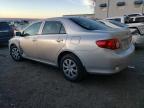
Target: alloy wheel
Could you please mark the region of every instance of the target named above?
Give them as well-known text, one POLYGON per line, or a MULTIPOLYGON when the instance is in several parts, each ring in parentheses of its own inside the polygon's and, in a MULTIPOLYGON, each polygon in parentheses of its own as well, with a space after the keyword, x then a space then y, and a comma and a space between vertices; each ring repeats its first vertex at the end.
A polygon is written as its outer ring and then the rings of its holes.
POLYGON ((13 47, 11 50, 11 57, 12 55, 13 59, 18 60, 20 60, 21 56, 20 55, 19 49, 17 47, 13 47))
POLYGON ((64 59, 63 66, 63 71, 66 76, 70 78, 74 78, 77 77, 78 73, 78 71, 76 63, 72 60, 70 59, 66 59, 65 61, 64 59))

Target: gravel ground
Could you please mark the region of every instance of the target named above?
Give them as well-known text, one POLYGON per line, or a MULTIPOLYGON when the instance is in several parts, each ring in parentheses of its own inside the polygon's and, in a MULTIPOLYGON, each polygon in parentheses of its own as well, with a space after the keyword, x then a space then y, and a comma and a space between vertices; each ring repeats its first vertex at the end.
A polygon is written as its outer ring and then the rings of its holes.
POLYGON ((0 108, 144 108, 144 53, 144 49, 140 49, 135 52, 131 65, 135 67, 135 69, 128 69, 118 74, 114 75, 107 76, 97 75, 89 75, 86 79, 81 82, 77 83, 73 83, 69 82, 64 79, 62 74, 57 68, 47 65, 28 60, 24 60, 23 62, 16 63, 18 62, 13 61, 9 55, 8 48, 3 46, 4 47, 0 47, 0 108))

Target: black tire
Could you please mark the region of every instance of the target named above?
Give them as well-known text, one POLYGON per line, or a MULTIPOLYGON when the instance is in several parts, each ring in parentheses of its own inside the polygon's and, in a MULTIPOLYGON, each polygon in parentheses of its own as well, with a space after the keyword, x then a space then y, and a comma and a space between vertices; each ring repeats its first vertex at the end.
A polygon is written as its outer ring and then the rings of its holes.
POLYGON ((13 60, 18 61, 22 61, 23 58, 22 57, 18 47, 14 45, 13 44, 10 48, 10 54, 13 60))
POLYGON ((74 82, 80 81, 81 80, 85 77, 86 73, 86 72, 79 58, 72 54, 68 54, 64 56, 63 56, 60 62, 60 68, 64 75, 67 80, 74 82), (68 65, 69 63, 70 67, 68 65))

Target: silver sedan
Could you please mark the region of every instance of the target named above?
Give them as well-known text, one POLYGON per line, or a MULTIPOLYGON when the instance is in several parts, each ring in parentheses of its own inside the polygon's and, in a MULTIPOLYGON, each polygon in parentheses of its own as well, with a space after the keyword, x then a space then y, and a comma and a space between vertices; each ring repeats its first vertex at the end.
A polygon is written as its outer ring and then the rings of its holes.
POLYGON ((126 29, 113 29, 106 26, 96 21, 81 17, 63 17, 59 18, 52 18, 35 22, 26 28, 21 32, 17 32, 15 37, 12 38, 9 42, 10 56, 16 61, 20 61, 25 58, 37 61, 55 66, 60 68, 64 74, 65 78, 71 81, 76 81, 80 80, 88 73, 114 74, 123 70, 129 65, 129 61, 133 53, 135 48, 131 41, 132 38, 130 32, 126 29))

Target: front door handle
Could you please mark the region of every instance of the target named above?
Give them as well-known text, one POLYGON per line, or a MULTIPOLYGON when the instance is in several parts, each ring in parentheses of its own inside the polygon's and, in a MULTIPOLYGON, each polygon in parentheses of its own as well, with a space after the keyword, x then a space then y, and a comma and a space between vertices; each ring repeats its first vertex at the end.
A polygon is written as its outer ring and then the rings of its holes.
POLYGON ((58 39, 57 42, 63 42, 63 39, 58 39))
POLYGON ((37 39, 33 39, 33 42, 37 41, 37 39))

